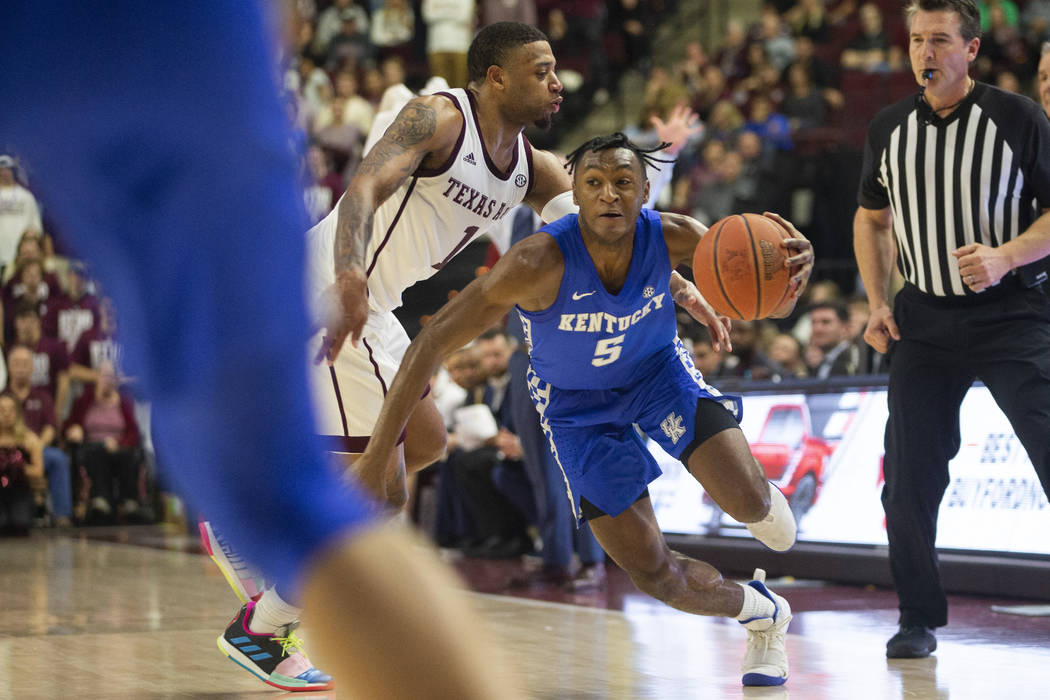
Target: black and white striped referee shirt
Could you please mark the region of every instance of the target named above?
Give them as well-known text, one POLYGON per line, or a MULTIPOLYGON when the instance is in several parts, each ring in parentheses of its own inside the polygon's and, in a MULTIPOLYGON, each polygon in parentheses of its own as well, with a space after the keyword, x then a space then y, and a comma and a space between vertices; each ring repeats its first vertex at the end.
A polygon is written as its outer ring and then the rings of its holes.
POLYGON ((1021 235, 1044 208, 1050 208, 1050 123, 1039 105, 1027 98, 979 82, 958 107, 944 119, 935 115, 926 103, 912 96, 879 111, 869 126, 858 198, 859 205, 873 211, 891 207, 898 248, 897 264, 905 279, 925 293, 944 297, 973 295, 961 280, 952 250, 975 241, 994 247, 1021 235))

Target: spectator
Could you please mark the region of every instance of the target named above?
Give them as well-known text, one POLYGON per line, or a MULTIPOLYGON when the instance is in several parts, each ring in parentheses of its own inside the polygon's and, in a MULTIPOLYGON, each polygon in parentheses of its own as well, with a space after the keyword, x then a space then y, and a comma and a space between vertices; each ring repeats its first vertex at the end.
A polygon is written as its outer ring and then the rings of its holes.
POLYGON ((27 230, 38 231, 43 229, 38 205, 36 199, 31 192, 16 181, 14 174, 16 163, 13 156, 0 154, 0 267, 7 267, 15 260, 19 240, 27 230))
POLYGON ((383 81, 383 93, 389 87, 405 84, 406 78, 406 74, 404 61, 399 55, 391 55, 384 58, 380 64, 380 71, 383 81))
POLYGON ((869 1, 860 7, 860 31, 843 52, 841 58, 842 68, 872 72, 897 72, 904 68, 903 54, 899 47, 894 45, 884 30, 882 13, 878 6, 869 1))
POLYGON ((35 505, 33 491, 43 488, 44 472, 39 440, 24 424, 19 403, 12 395, 0 395, 0 534, 27 534, 33 524, 35 505))
POLYGON ((435 402, 449 432, 445 457, 436 466, 438 473, 437 490, 437 505, 433 537, 439 546, 465 549, 479 545, 485 537, 480 537, 467 509, 456 476, 456 464, 460 460, 464 446, 470 444, 470 438, 465 436, 461 441, 455 430, 464 423, 460 409, 481 404, 485 385, 485 377, 476 345, 468 345, 453 353, 447 358, 444 367, 450 380, 444 391, 435 391, 435 402))
POLYGON ((815 349, 810 365, 810 375, 819 379, 825 379, 831 376, 853 376, 859 372, 859 356, 857 347, 850 337, 849 328, 849 315, 845 306, 837 302, 822 302, 811 306, 808 312, 810 319, 810 346, 815 349), (818 360, 814 365, 812 359, 818 360))
POLYGON ((19 266, 23 263, 32 260, 41 262, 44 268, 44 280, 52 291, 60 291, 60 284, 58 278, 51 270, 53 262, 46 248, 44 236, 38 231, 27 229, 18 241, 16 256, 13 264, 9 270, 5 269, 5 284, 14 278, 19 266))
POLYGON ((986 2, 977 2, 980 15, 980 27, 982 34, 988 31, 992 24, 991 14, 997 10, 1001 12, 1006 23, 1012 27, 1018 27, 1020 24, 1020 12, 1017 5, 1010 0, 989 0, 986 2))
POLYGON ((626 56, 626 68, 639 71, 643 76, 648 76, 652 55, 651 36, 653 29, 650 25, 650 15, 647 5, 637 0, 620 0, 610 4, 610 27, 619 34, 623 43, 626 56))
POLYGON ((475 5, 474 0, 422 0, 422 15, 427 27, 427 52, 431 75, 443 77, 452 88, 467 87, 467 51, 472 39, 475 5))
POLYGON ((78 446, 76 459, 83 476, 87 478, 88 501, 87 522, 111 522, 114 513, 124 520, 137 522, 146 519, 140 482, 143 468, 139 431, 131 398, 118 390, 117 376, 112 363, 104 362, 98 370, 98 379, 93 388, 82 395, 74 405, 63 429, 66 440, 78 446))
POLYGON ((66 274, 66 289, 64 294, 59 294, 49 299, 46 314, 42 320, 42 333, 48 337, 56 337, 65 343, 68 352, 72 353, 81 334, 95 326, 99 313, 97 296, 91 292, 92 286, 88 279, 84 264, 79 261, 72 261, 66 274))
POLYGON ((723 360, 724 351, 714 349, 710 336, 706 329, 702 327, 691 333, 691 350, 694 364, 707 381, 721 377, 725 371, 723 360))
MULTIPOLYGON (((829 106, 836 109, 841 108, 845 103, 844 97, 837 87, 837 77, 834 68, 826 62, 815 55, 813 41, 800 36, 795 42, 796 59, 791 65, 800 65, 807 73, 812 83, 823 95, 829 106)), ((783 82, 789 82, 786 77, 783 82)))
POLYGON ((787 30, 781 17, 773 7, 767 5, 762 12, 759 25, 759 38, 770 63, 781 73, 795 58, 795 41, 787 30))
POLYGON ((14 318, 19 307, 26 306, 36 309, 38 316, 42 318, 47 312, 52 292, 60 293, 60 288, 50 286, 46 280, 41 260, 29 259, 19 266, 15 275, 3 289, 4 322, 4 339, 7 344, 14 336, 14 318))
POLYGON ((826 9, 824 0, 800 0, 797 4, 784 13, 784 19, 791 28, 794 35, 799 38, 804 37, 813 42, 823 44, 829 42, 831 23, 826 9))
POLYGON ((329 166, 327 153, 319 146, 315 144, 308 147, 307 155, 308 179, 304 193, 307 212, 312 224, 316 223, 329 213, 346 187, 337 173, 331 172, 329 166))
MULTIPOLYGON (((482 25, 486 26, 499 22, 508 21, 517 22, 533 26, 538 26, 537 8, 535 0, 483 0, 481 4, 481 11, 482 25)), ((556 51, 555 56, 561 56, 556 51)))
MULTIPOLYGON (((104 297, 99 304, 99 316, 98 323, 90 329, 82 333, 73 351, 69 356, 70 369, 69 374, 70 379, 85 384, 97 383, 99 370, 107 363, 119 371, 122 366, 123 349, 116 337, 117 329, 117 320, 112 300, 104 297)), ((63 404, 58 401, 57 406, 62 410, 63 404)))
POLYGON ((719 66, 714 64, 709 64, 702 71, 701 91, 694 96, 692 106, 702 119, 707 121, 716 105, 730 98, 731 92, 727 81, 723 72, 719 66))
POLYGON ((357 5, 351 0, 333 0, 332 4, 320 13, 317 22, 315 34, 315 51, 320 54, 327 55, 331 41, 342 31, 343 27, 344 16, 351 15, 367 30, 368 26, 368 18, 363 8, 357 5))
POLYGON ((55 445, 56 429, 54 398, 45 387, 32 386, 33 352, 23 345, 14 345, 8 353, 8 381, 3 393, 12 395, 18 400, 25 426, 38 437, 42 450, 42 461, 51 499, 51 513, 57 526, 70 526, 73 510, 69 456, 55 445))
POLYGON ((739 199, 745 197, 753 192, 752 183, 742 179, 743 162, 740 153, 734 150, 727 150, 719 162, 717 169, 717 179, 703 187, 695 201, 691 216, 706 224, 710 225, 736 211, 739 199))
POLYGON ((31 382, 33 386, 45 387, 54 398, 57 410, 62 411, 69 401, 69 356, 64 343, 56 338, 42 336, 41 321, 35 305, 30 304, 19 307, 15 319, 15 341, 29 348, 33 353, 33 370, 31 382))
POLYGON ((743 379, 763 380, 770 379, 774 376, 776 368, 761 348, 759 337, 763 322, 734 320, 730 332, 732 350, 726 357, 724 364, 725 370, 721 376, 743 379))
POLYGON ((767 354, 772 363, 776 366, 775 375, 783 379, 807 377, 809 373, 803 355, 803 348, 801 343, 792 335, 788 333, 779 333, 773 337, 768 346, 767 354))
POLYGON ((747 75, 747 37, 744 25, 738 20, 732 19, 727 22, 726 33, 722 45, 716 53, 713 62, 721 71, 728 83, 734 83, 747 75))
POLYGON ((372 57, 373 48, 369 35, 369 21, 363 9, 357 5, 351 4, 340 12, 341 25, 339 31, 331 40, 328 45, 326 57, 326 67, 330 70, 339 70, 362 65, 372 57))
POLYGON ((1038 97, 1045 113, 1050 118, 1050 43, 1044 43, 1041 48, 1041 56, 1039 61, 1037 79, 1038 97))
POLYGON ((981 52, 975 64, 979 78, 997 82, 998 75, 1005 71, 1030 75, 1031 61, 1029 50, 1022 33, 1016 23, 1009 23, 1002 5, 991 5, 988 10, 988 28, 982 33, 981 52))
POLYGON ((744 129, 755 132, 761 139, 765 147, 786 152, 794 147, 791 137, 789 122, 786 116, 776 111, 773 103, 768 97, 759 95, 752 100, 748 121, 744 124, 744 129))
MULTIPOLYGON (((321 122, 324 126, 315 130, 314 137, 317 143, 333 156, 337 162, 344 163, 339 169, 343 173, 352 171, 360 161, 362 154, 362 146, 366 132, 362 132, 358 126, 353 123, 354 117, 347 115, 353 100, 336 97, 331 102, 329 116, 325 116, 321 122)), ((370 110, 372 106, 362 98, 357 98, 370 110)))
POLYGON ((684 85, 690 94, 694 96, 700 94, 703 90, 704 79, 703 72, 709 63, 709 58, 702 44, 696 40, 687 44, 685 50, 685 58, 675 66, 675 75, 676 81, 684 85))
MULTIPOLYGON (((369 102, 359 95, 359 82, 354 71, 345 69, 337 71, 334 77, 334 99, 343 99, 349 101, 348 108, 344 116, 344 122, 355 123, 363 133, 367 133, 367 129, 371 127, 372 113, 369 102), (369 115, 366 117, 359 117, 358 112, 369 115)), ((322 123, 320 128, 326 125, 322 123)))
POLYGON ((525 512, 533 498, 525 485, 520 443, 507 429, 507 408, 504 404, 510 379, 508 364, 513 349, 503 331, 488 331, 480 337, 477 345, 480 365, 485 377, 482 404, 473 405, 471 414, 461 413, 458 417, 486 422, 493 417, 491 427, 479 432, 482 444, 468 444, 462 438, 461 430, 457 429, 457 450, 449 456, 449 465, 453 472, 462 497, 475 525, 475 534, 480 541, 464 550, 468 555, 489 558, 514 557, 532 550, 532 544, 525 534, 525 512), (521 479, 505 479, 511 469, 521 474, 521 479), (475 413, 486 406, 491 415, 475 413), (516 488, 505 488, 509 483, 516 488))
MULTIPOLYGON (((407 0, 384 0, 383 4, 373 15, 370 33, 372 43, 379 49, 382 56, 394 55, 407 56, 411 51, 411 44, 415 33, 416 17, 412 7, 407 0)), ((394 84, 404 81, 398 80, 394 84)))
POLYGON ((825 123, 826 109, 824 97, 812 82, 809 73, 802 64, 795 63, 788 67, 787 75, 789 90, 781 106, 781 110, 787 119, 791 132, 819 127, 825 123))
POLYGON ((1039 46, 1050 37, 1050 0, 1029 0, 1025 4, 1021 17, 1021 25, 1028 43, 1032 46, 1039 46))

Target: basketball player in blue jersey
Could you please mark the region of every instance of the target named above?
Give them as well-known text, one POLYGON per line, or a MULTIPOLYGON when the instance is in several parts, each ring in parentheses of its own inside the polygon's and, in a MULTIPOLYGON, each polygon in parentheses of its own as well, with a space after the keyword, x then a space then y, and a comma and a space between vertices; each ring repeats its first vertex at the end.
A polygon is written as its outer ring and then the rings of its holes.
MULTIPOLYGON (((619 133, 591 140, 570 156, 574 198, 580 209, 512 247, 488 274, 474 281, 436 314, 410 345, 361 461, 365 471, 388 460, 419 396, 441 360, 517 306, 530 346, 529 388, 554 454, 562 467, 577 516, 587 520, 601 545, 642 590, 676 608, 693 613, 737 618, 748 630, 749 644, 743 665, 745 685, 782 685, 789 669, 783 640, 791 615, 787 600, 765 588, 760 572, 746 585, 728 582, 711 566, 667 549, 648 497, 647 485, 661 470, 633 429, 635 423, 685 466, 724 510, 743 523, 761 541, 778 552, 793 546, 796 524, 783 495, 767 481, 738 425, 740 401, 706 385, 677 337, 672 296, 695 295, 686 305, 723 340, 729 322, 715 313, 691 286, 683 286, 672 269, 689 263, 705 228, 692 218, 643 210, 649 187, 643 164, 649 156, 619 133)), ((789 222, 767 213, 794 236, 783 243, 793 289, 775 316, 790 313, 812 270, 812 247, 789 222)))
MULTIPOLYGON (((307 375, 325 448, 351 462, 367 443, 387 389, 392 382, 409 340, 393 313, 405 288, 435 273, 474 238, 484 233, 523 200, 549 222, 572 210, 571 181, 555 155, 532 149, 522 131, 531 124, 548 125, 561 104, 561 85, 555 74, 555 61, 545 35, 534 27, 517 23, 497 23, 480 30, 468 52, 471 88, 446 90, 409 100, 366 156, 334 210, 307 233, 307 294, 315 330, 308 344, 311 359, 328 353, 329 362, 312 363, 307 375), (348 333, 352 342, 343 348, 348 333)), ((220 531, 204 522, 201 529, 206 546, 244 605, 217 642, 224 653, 265 680, 276 671, 254 663, 250 656, 239 653, 235 639, 272 635, 296 623, 302 610, 282 588, 264 587, 254 567, 232 549, 220 531)), ((387 463, 357 475, 376 497, 398 509, 407 499, 406 474, 430 464, 443 454, 447 432, 432 399, 422 391, 406 430, 387 463)), ((686 113, 678 113, 657 131, 679 148, 693 131, 686 113)), ((315 681, 305 689, 326 685, 323 674, 310 674, 315 681)))
MULTIPOLYGON (((167 477, 194 508, 209 514, 238 549, 314 612, 309 624, 327 654, 327 666, 350 697, 477 699, 515 696, 491 668, 488 648, 441 563, 399 534, 377 526, 374 506, 357 485, 348 487, 322 460, 305 391, 302 344, 307 335, 302 289, 304 213, 286 112, 277 97, 269 37, 260 3, 224 0, 192 5, 113 0, 103 7, 73 1, 18 3, 4 8, 5 47, 19 57, 0 72, 0 94, 18 95, 17 108, 0 110, 0 135, 33 173, 36 191, 79 255, 88 258, 120 308, 128 365, 154 407, 154 437, 167 477)), ((259 649, 243 650, 271 668, 299 652, 291 630, 260 640, 259 649)), ((291 690, 318 685, 309 677, 277 679, 291 690)), ((168 660, 193 670, 194 662, 174 653, 168 660)))

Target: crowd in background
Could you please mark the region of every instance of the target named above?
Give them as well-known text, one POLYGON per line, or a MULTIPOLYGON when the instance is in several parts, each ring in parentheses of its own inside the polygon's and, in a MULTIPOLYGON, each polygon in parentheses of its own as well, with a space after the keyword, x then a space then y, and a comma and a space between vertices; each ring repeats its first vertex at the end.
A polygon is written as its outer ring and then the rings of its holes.
MULTIPOLYGON (((302 142, 307 211, 314 222, 330 212, 362 157, 365 143, 386 89, 401 85, 418 92, 435 75, 452 87, 466 87, 466 50, 476 29, 502 19, 538 25, 550 38, 566 97, 554 130, 528 134, 536 147, 564 149, 565 128, 619 98, 622 77, 629 72, 645 79, 641 107, 622 128, 644 145, 655 139, 652 121, 685 104, 698 114, 704 129, 678 154, 673 181, 658 206, 691 215, 708 224, 730 213, 770 210, 783 213, 813 240, 819 263, 806 295, 790 319, 733 323, 732 351, 713 349, 707 330, 682 313, 678 330, 706 379, 726 390, 743 381, 817 379, 885 372, 887 358, 873 352, 862 339, 868 311, 852 262, 850 227, 864 127, 879 108, 917 88, 907 62, 904 20, 897 0, 782 0, 766 3, 755 22, 730 21, 720 42, 710 46, 691 40, 670 64, 654 60, 656 26, 673 16, 679 4, 673 0, 557 3, 552 0, 298 0, 296 32, 284 58, 283 86, 302 142)), ((34 524, 129 522, 152 519, 145 441, 122 368, 115 312, 84 266, 53 240, 24 171, 12 156, 0 156, 0 248, 4 362, 0 372, 0 529, 24 531, 34 524)), ((434 389, 443 401, 451 437, 450 458, 431 472, 443 475, 429 525, 439 541, 485 556, 514 556, 534 549, 544 515, 544 498, 521 460, 521 443, 500 412, 509 359, 524 350, 499 329, 481 345, 452 355, 434 389), (487 407, 493 420, 478 420, 475 406, 487 407)), ((981 2, 983 37, 975 78, 1035 96, 1041 44, 1050 39, 1050 0, 981 2)), ((578 554, 577 584, 596 581, 594 540, 563 533, 558 558, 546 573, 567 578, 564 546, 578 554)))
POLYGON ((25 173, 13 155, 0 155, 0 289, 4 362, 0 367, 0 532, 24 533, 36 525, 68 526, 73 523, 143 522, 152 519, 152 504, 147 492, 148 470, 137 406, 127 390, 129 379, 121 373, 122 347, 118 338, 116 310, 95 284, 83 262, 66 254, 48 232, 47 219, 26 183, 25 173))

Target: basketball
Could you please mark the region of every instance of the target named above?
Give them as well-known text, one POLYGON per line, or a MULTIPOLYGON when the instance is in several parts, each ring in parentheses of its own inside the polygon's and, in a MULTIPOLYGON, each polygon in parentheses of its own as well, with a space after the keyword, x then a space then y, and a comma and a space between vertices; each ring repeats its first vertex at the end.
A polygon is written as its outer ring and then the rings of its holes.
POLYGON ((695 283, 700 292, 715 310, 731 319, 754 320, 765 318, 779 306, 787 296, 790 274, 784 263, 787 256, 778 242, 791 236, 783 227, 771 219, 755 214, 734 214, 715 222, 701 239, 694 252, 693 269, 695 283))

